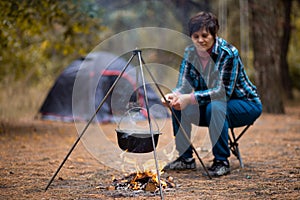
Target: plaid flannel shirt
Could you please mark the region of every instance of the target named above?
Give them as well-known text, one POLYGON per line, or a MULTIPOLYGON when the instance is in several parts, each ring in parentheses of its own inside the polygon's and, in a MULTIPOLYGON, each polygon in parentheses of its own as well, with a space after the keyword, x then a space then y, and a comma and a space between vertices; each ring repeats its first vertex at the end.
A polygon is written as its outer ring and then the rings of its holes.
POLYGON ((193 45, 188 46, 185 50, 183 59, 180 68, 178 80, 176 87, 173 91, 183 94, 187 94, 192 93, 195 98, 195 103, 201 105, 205 105, 214 100, 222 100, 227 101, 231 99, 240 99, 252 101, 260 104, 260 101, 256 87, 252 84, 247 75, 237 49, 222 38, 217 37, 211 53, 210 60, 205 68, 203 68, 199 59, 195 46, 193 45))

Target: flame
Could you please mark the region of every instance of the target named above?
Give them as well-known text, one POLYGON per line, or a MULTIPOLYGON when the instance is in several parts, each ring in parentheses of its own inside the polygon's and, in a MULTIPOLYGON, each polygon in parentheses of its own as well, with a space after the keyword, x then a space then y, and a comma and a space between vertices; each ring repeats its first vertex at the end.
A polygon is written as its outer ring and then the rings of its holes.
MULTIPOLYGON (((159 185, 159 182, 157 174, 152 171, 146 171, 144 172, 137 172, 135 176, 130 182, 133 186, 132 189, 140 189, 140 187, 138 185, 138 181, 146 178, 150 178, 152 182, 156 184, 157 185, 159 185)), ((161 180, 160 179, 160 183, 162 187, 167 187, 167 183, 165 181, 161 180)))
POLYGON ((124 189, 128 188, 132 190, 143 190, 147 191, 154 192, 158 189, 158 187, 166 188, 171 187, 175 187, 175 185, 172 180, 169 179, 164 181, 160 179, 160 181, 159 181, 157 173, 154 172, 156 171, 145 171, 143 172, 139 171, 141 172, 132 173, 120 179, 115 179, 113 175, 113 182, 112 187, 113 185, 114 189, 118 190, 123 188, 124 189))
POLYGON ((144 178, 149 177, 146 173, 137 172, 134 178, 129 182, 133 183, 137 182, 136 181, 144 178))
MULTIPOLYGON (((159 182, 157 174, 153 174, 151 177, 153 182, 159 184, 159 182)), ((161 180, 160 181, 161 186, 165 188, 166 186, 167 188, 167 183, 165 181, 161 180)), ((162 171, 161 174, 163 173, 162 171)))
POLYGON ((138 182, 132 182, 134 183, 130 183, 132 184, 131 189, 135 190, 139 190, 140 189, 140 185, 139 187, 138 182))
MULTIPOLYGON (((140 166, 136 158, 132 159, 126 158, 128 157, 121 155, 121 156, 126 163, 134 164, 135 168, 135 172, 129 173, 131 174, 126 174, 125 178, 118 180, 113 176, 112 180, 115 180, 115 184, 120 183, 120 184, 127 183, 130 189, 135 190, 147 189, 144 187, 148 187, 148 191, 152 191, 153 190, 161 185, 161 187, 165 188, 169 187, 167 182, 160 179, 160 182, 158 178, 157 171, 153 169, 155 164, 154 159, 149 159, 146 163, 141 164, 140 166)), ((166 162, 158 160, 159 166, 160 174, 163 174, 163 167, 165 163, 166 162)))

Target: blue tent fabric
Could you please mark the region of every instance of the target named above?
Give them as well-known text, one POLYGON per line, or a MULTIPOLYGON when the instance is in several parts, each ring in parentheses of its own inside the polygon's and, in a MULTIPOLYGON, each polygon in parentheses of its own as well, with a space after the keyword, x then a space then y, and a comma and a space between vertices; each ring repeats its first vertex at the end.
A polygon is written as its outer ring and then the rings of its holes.
POLYGON ((56 80, 53 86, 50 90, 44 102, 39 111, 42 115, 42 119, 45 119, 59 121, 73 121, 72 108, 72 99, 73 87, 75 79, 81 63, 83 62, 83 57, 74 61, 66 68, 63 71, 56 80))
MULTIPOLYGON (((128 62, 124 59, 107 52, 94 52, 85 58, 81 58, 74 61, 68 66, 63 71, 58 77, 50 90, 39 111, 41 115, 41 119, 47 120, 58 121, 71 122, 75 120, 80 121, 88 121, 95 112, 99 104, 107 93, 113 83, 127 63, 128 62), (90 85, 96 85, 95 90, 90 85), (75 81, 79 81, 79 84, 75 84, 75 81), (76 91, 73 91, 75 86, 76 91)), ((121 78, 119 82, 122 87, 107 98, 103 105, 97 114, 96 120, 101 123, 114 121, 113 112, 124 112, 127 108, 128 101, 139 101, 143 103, 144 93, 141 87, 135 89, 135 74, 127 74, 125 70, 125 76, 121 78), (128 91, 132 92, 130 99, 122 97, 128 95, 128 91), (136 100, 136 92, 131 91, 138 91, 140 99, 136 100), (118 102, 112 105, 112 97, 118 102)), ((147 94, 149 105, 160 104, 160 98, 151 87, 147 85, 147 94)), ((127 69, 134 69, 134 67, 129 65, 127 69)), ((156 116, 160 118, 165 116, 156 116)), ((134 72, 136 70, 130 70, 134 72)))

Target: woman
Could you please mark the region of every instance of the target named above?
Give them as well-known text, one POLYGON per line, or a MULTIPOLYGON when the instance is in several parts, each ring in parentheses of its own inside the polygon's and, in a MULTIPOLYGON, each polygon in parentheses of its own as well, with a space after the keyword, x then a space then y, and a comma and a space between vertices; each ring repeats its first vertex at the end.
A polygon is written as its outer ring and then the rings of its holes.
POLYGON ((173 110, 172 121, 176 144, 176 148, 179 154, 178 158, 165 166, 164 170, 195 169, 196 165, 192 149, 185 135, 190 137, 191 129, 191 124, 208 127, 211 141, 213 146, 212 151, 214 158, 213 164, 208 170, 211 176, 220 176, 230 173, 230 167, 228 159, 230 155, 230 150, 228 146, 228 127, 236 127, 251 124, 259 117, 262 111, 262 105, 255 86, 251 82, 246 73, 237 49, 232 45, 216 35, 219 29, 218 19, 212 13, 206 12, 201 12, 190 19, 188 26, 190 36, 192 40, 193 44, 185 49, 184 57, 181 64, 177 85, 173 92, 165 95, 162 101, 165 105, 169 104, 173 110), (175 117, 179 119, 182 126, 186 134, 183 133, 178 122, 175 117))

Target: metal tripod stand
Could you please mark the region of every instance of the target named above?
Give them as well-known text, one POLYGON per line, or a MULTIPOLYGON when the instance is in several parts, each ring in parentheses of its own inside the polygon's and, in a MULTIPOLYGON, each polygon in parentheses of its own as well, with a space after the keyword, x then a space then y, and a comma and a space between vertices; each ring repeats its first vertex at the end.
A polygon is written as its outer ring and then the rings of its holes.
MULTIPOLYGON (((45 189, 45 191, 47 190, 66 161, 71 154, 74 149, 94 119, 106 100, 112 92, 118 82, 131 62, 135 56, 138 56, 139 64, 139 68, 141 75, 142 80, 145 99, 146 110, 148 114, 147 113, 147 118, 151 135, 153 148, 153 154, 155 162, 160 192, 160 195, 161 199, 164 199, 162 189, 160 174, 157 158, 156 149, 154 138, 154 135, 152 130, 150 114, 149 105, 146 87, 144 75, 143 67, 146 69, 158 90, 160 94, 165 101, 167 101, 165 98, 163 93, 149 69, 146 65, 141 55, 141 50, 134 50, 133 52, 132 50, 132 55, 129 59, 127 63, 124 67, 121 72, 112 85, 97 108, 95 112, 85 126, 75 142, 54 174, 47 185, 45 189)), ((194 147, 181 124, 179 120, 174 114, 172 109, 169 105, 168 107, 172 113, 175 117, 175 119, 180 125, 180 127, 185 137, 190 144, 191 147, 195 153, 205 171, 210 179, 211 179, 211 177, 208 172, 198 153, 194 147)))

